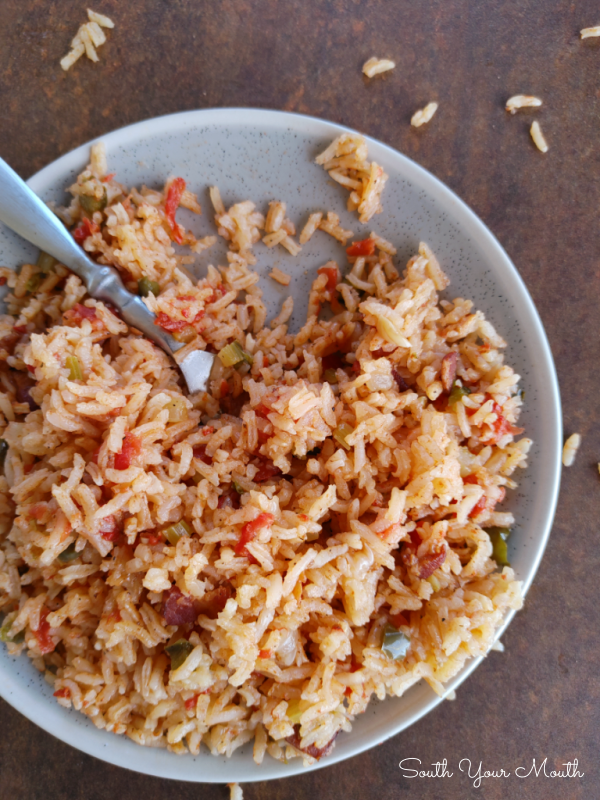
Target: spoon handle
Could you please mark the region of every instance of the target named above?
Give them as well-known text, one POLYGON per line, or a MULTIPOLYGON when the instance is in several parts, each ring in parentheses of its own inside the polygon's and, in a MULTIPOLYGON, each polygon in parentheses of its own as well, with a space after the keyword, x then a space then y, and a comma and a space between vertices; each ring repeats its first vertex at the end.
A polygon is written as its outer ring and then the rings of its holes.
POLYGON ((0 221, 23 238, 55 258, 81 278, 91 296, 110 303, 118 309, 125 322, 139 330, 171 355, 182 346, 165 331, 154 324, 155 317, 139 297, 132 294, 125 288, 117 272, 111 267, 95 263, 74 240, 61 221, 10 167, 0 157, 0 221))

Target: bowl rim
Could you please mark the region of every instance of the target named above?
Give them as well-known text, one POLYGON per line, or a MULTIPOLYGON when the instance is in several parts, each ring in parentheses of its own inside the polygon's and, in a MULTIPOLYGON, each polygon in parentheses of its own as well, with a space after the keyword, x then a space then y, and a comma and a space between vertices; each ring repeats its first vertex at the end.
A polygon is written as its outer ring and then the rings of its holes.
MULTIPOLYGON (((495 235, 458 195, 430 172, 394 148, 366 134, 362 134, 370 146, 381 148, 392 158, 402 162, 403 177, 416 180, 424 190, 451 211, 454 221, 468 232, 478 237, 482 247, 489 248, 500 261, 506 277, 526 310, 534 330, 540 363, 537 368, 545 371, 553 419, 550 426, 551 440, 544 443, 554 466, 549 481, 545 486, 546 511, 536 536, 536 549, 532 567, 523 579, 523 595, 527 594, 545 551, 556 512, 561 476, 562 421, 559 385, 550 346, 538 312, 521 276, 495 235)), ((48 713, 41 721, 38 706, 32 702, 26 688, 5 673, 0 663, 0 696, 32 722, 57 738, 81 751, 112 764, 152 776, 196 782, 224 783, 233 780, 241 782, 271 780, 324 768, 359 754, 385 741, 416 722, 436 707, 443 699, 432 692, 430 700, 421 704, 408 720, 391 727, 380 735, 369 735, 367 743, 359 742, 341 752, 337 749, 326 759, 307 768, 302 766, 300 758, 285 766, 273 760, 249 772, 247 779, 224 758, 223 777, 201 775, 201 780, 176 768, 182 757, 171 753, 172 767, 168 770, 150 760, 142 767, 133 764, 127 754, 121 754, 117 737, 102 747, 69 717, 48 713)), ((90 145, 98 142, 121 147, 131 142, 197 127, 226 126, 295 130, 313 136, 331 137, 358 131, 341 124, 308 115, 261 108, 225 107, 193 110, 158 116, 122 127, 95 138, 62 155, 30 177, 26 182, 34 191, 42 192, 72 171, 78 171, 87 163, 90 145)), ((480 656, 469 660, 459 674, 446 684, 447 694, 458 687, 486 657, 480 656)), ((516 612, 510 611, 496 634, 498 639, 504 632, 516 612)))

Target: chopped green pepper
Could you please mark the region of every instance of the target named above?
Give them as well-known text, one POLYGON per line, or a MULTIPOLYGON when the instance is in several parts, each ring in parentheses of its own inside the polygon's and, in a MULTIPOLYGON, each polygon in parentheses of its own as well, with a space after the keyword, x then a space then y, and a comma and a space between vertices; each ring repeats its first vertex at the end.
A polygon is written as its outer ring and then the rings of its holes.
POLYGON ((106 188, 103 186, 103 194, 101 198, 98 198, 94 195, 79 195, 79 204, 87 213, 92 214, 97 211, 103 210, 107 204, 107 195, 106 188))
POLYGON ((64 550, 58 555, 58 559, 61 563, 65 564, 70 562, 74 560, 79 557, 80 553, 75 551, 75 543, 73 542, 64 550))
POLYGON ((501 566, 509 566, 508 555, 508 545, 507 541, 510 535, 510 529, 503 527, 492 527, 486 529, 492 543, 493 549, 492 555, 497 564, 501 566))
POLYGON ((194 648, 194 646, 188 641, 184 639, 181 639, 164 648, 169 655, 171 660, 171 669, 174 670, 178 669, 185 661, 194 648))
POLYGON ((58 263, 56 259, 52 256, 47 253, 40 251, 37 261, 37 265, 42 273, 47 274, 50 272, 54 271, 54 266, 58 263))
POLYGON ((22 631, 16 634, 12 638, 9 634, 10 629, 12 626, 12 621, 0 627, 0 641, 6 642, 10 642, 14 643, 19 644, 23 642, 25 638, 25 633, 26 632, 22 631))
POLYGON ((26 283, 26 292, 31 294, 35 292, 39 287, 42 281, 42 277, 43 277, 41 273, 36 273, 30 277, 26 283))
POLYGON ((461 400, 463 396, 470 395, 472 391, 467 387, 458 385, 454 381, 449 397, 448 402, 450 406, 456 403, 461 400))
POLYGON ((67 356, 66 361, 66 365, 70 371, 70 380, 83 380, 83 374, 79 360, 76 356, 67 356))
POLYGON ((154 296, 158 296, 160 293, 160 286, 158 282, 150 279, 146 277, 142 277, 138 282, 138 294, 143 297, 148 296, 151 292, 154 296))
POLYGON ((338 426, 334 429, 333 436, 345 449, 350 450, 350 446, 346 440, 348 436, 354 432, 354 429, 347 423, 343 422, 338 426))
POLYGON ((245 492, 244 488, 234 479, 232 482, 233 487, 238 494, 244 494, 245 492))
POLYGON ((50 672, 51 674, 56 675, 58 671, 58 667, 56 665, 52 664, 46 664, 45 667, 46 671, 50 672))
POLYGON ((167 527, 162 531, 171 545, 176 546, 177 543, 182 536, 190 536, 193 532, 193 530, 189 524, 183 520, 167 527))
POLYGON ((222 348, 218 355, 224 367, 230 367, 244 361, 250 365, 252 365, 254 360, 252 355, 243 349, 242 345, 237 341, 235 341, 222 348))
POLYGON ((9 447, 8 443, 4 439, 0 439, 0 468, 3 468, 8 451, 9 447))
POLYGON ((324 371, 323 376, 325 381, 331 384, 337 384, 338 380, 336 370, 332 369, 328 369, 324 371))
POLYGON ((392 660, 396 661, 404 658, 410 646, 410 638, 389 623, 385 626, 382 646, 382 650, 385 655, 392 660))

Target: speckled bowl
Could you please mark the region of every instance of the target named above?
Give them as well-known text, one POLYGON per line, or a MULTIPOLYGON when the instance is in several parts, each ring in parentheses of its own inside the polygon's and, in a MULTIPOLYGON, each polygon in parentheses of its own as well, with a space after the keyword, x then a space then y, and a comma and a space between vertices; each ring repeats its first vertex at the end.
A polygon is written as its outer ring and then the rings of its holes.
MULTIPOLYGON (((519 520, 510 544, 510 559, 527 591, 540 562, 552 524, 560 479, 561 418, 559 392, 551 352, 539 317, 521 277, 494 236, 457 196, 417 164, 380 142, 369 139, 369 156, 383 166, 390 177, 383 196, 384 211, 364 227, 345 208, 347 193, 314 164, 314 156, 345 128, 322 120, 281 112, 246 109, 219 109, 180 113, 136 124, 104 136, 110 168, 123 183, 160 187, 169 175, 183 175, 192 190, 198 192, 205 216, 184 219, 196 233, 214 232, 207 186, 218 184, 226 204, 250 198, 262 209, 273 198, 287 201, 289 217, 300 227, 311 210, 336 210, 345 226, 363 238, 372 228, 398 246, 400 265, 415 251, 420 240, 429 242, 452 281, 448 294, 471 298, 509 342, 508 360, 522 376, 527 399, 521 422, 536 444, 518 490, 510 494, 507 504, 519 520)), ((97 730, 85 716, 56 705, 49 687, 25 657, 11 659, 2 646, 0 650, 0 695, 37 725, 78 749, 117 765, 151 775, 201 782, 249 781, 283 777, 304 771, 300 759, 284 765, 267 757, 261 768, 253 764, 251 743, 228 759, 212 757, 206 750, 196 758, 140 747, 130 740, 97 730)), ((351 733, 339 736, 334 753, 312 769, 324 767, 371 748, 414 723, 441 701, 423 681, 401 697, 373 704, 355 723, 351 733)), ((329 259, 343 256, 339 244, 318 231, 295 260, 278 247, 275 251, 257 245, 258 270, 264 277, 274 265, 293 274, 290 290, 296 302, 292 325, 298 328, 305 317, 308 290, 317 268, 329 259)), ((64 189, 88 162, 89 145, 84 145, 46 167, 29 180, 29 185, 46 200, 64 201, 64 189)), ((0 263, 15 266, 35 256, 34 250, 6 229, 0 227, 0 263)), ((271 312, 275 313, 288 290, 266 277, 262 282, 271 312)), ((200 275, 208 262, 222 263, 223 250, 215 248, 197 259, 200 275)), ((481 661, 474 658, 447 687, 456 688, 481 661)))

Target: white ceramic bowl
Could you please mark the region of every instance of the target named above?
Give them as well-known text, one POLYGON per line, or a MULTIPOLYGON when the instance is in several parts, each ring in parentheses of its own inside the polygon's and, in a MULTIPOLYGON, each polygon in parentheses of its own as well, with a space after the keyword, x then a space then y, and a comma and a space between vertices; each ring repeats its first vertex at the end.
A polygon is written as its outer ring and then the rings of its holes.
MULTIPOLYGON (((274 111, 243 109, 217 109, 181 113, 142 122, 104 136, 110 169, 122 183, 161 187, 169 175, 182 175, 199 195, 205 216, 184 219, 197 232, 214 232, 207 186, 218 184, 226 204, 250 198, 262 209, 270 199, 286 200, 290 218, 300 227, 311 210, 333 210, 341 216, 342 224, 363 238, 373 229, 397 245, 400 265, 415 251, 420 240, 429 242, 452 281, 447 295, 471 298, 509 342, 507 360, 522 376, 527 399, 521 423, 536 444, 531 452, 530 465, 506 503, 519 521, 510 543, 510 560, 527 591, 540 562, 552 524, 559 484, 562 436, 559 392, 551 353, 539 316, 520 276, 493 234, 455 194, 417 164, 380 142, 369 139, 369 156, 383 166, 390 177, 383 196, 384 211, 364 227, 345 208, 347 193, 314 164, 314 156, 346 128, 314 118, 274 111)), ((143 748, 128 739, 97 730, 84 715, 58 707, 48 686, 26 658, 13 659, 0 647, 0 695, 40 727, 80 750, 117 765, 151 775, 201 782, 251 781, 283 777, 304 771, 299 758, 286 766, 267 757, 261 768, 253 764, 251 744, 237 751, 230 760, 212 757, 206 750, 196 757, 143 748)), ((371 704, 366 713, 356 720, 352 732, 339 737, 333 754, 312 769, 328 766, 375 746, 415 722, 441 701, 423 681, 401 697, 371 704)), ((331 237, 318 232, 295 260, 278 248, 276 252, 257 245, 258 269, 264 276, 275 265, 291 273, 295 308, 292 324, 298 327, 305 317, 308 290, 318 265, 342 255, 340 247, 331 237)), ((29 185, 46 200, 64 201, 64 189, 89 161, 89 145, 84 145, 47 166, 29 180, 29 185)), ((15 266, 35 256, 34 249, 0 226, 0 263, 15 266)), ((274 313, 287 290, 268 279, 261 282, 274 313)), ((198 260, 201 273, 207 262, 222 263, 223 249, 214 248, 198 260)), ((447 687, 456 688, 481 661, 474 658, 447 687)))

